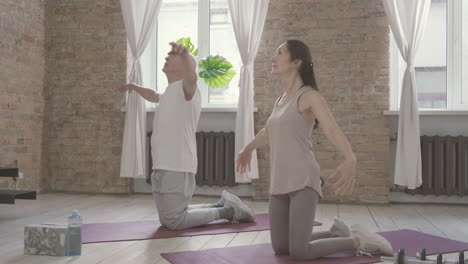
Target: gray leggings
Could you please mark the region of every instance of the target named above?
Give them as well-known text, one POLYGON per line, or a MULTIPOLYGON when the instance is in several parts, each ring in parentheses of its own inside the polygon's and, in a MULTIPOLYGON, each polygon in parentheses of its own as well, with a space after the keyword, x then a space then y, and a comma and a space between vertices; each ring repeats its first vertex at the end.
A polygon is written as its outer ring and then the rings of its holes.
POLYGON ((272 247, 276 254, 288 254, 297 259, 314 259, 335 253, 354 249, 354 243, 352 238, 335 237, 329 231, 312 233, 314 219, 317 203, 318 205, 319 196, 316 191, 309 187, 286 194, 276 195, 270 195, 269 206, 269 212, 271 239, 272 247))

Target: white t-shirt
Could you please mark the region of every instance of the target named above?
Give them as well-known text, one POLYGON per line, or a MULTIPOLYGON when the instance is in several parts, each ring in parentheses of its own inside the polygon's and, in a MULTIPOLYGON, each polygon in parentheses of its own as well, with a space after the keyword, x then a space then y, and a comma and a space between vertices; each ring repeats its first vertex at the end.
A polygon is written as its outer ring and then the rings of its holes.
POLYGON ((160 95, 158 107, 156 107, 153 124, 153 133, 151 139, 151 150, 153 165, 153 170, 157 169, 184 172, 196 173, 197 165, 196 131, 201 109, 201 96, 199 90, 197 89, 192 99, 188 102, 185 98, 181 79, 168 85, 164 93, 160 95))

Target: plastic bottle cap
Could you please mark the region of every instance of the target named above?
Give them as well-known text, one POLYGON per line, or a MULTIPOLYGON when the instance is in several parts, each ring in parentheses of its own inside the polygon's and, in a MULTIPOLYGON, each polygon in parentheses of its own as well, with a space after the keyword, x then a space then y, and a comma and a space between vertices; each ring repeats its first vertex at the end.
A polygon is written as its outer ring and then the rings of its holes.
POLYGON ((72 211, 72 216, 79 216, 79 214, 78 209, 77 211, 76 209, 72 211))

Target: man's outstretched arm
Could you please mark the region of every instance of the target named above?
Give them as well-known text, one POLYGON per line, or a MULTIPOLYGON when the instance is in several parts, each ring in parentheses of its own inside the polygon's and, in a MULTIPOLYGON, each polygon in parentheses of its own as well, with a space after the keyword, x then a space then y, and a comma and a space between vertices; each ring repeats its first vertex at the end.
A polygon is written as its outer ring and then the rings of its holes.
POLYGON ((197 88, 197 77, 196 68, 197 62, 195 58, 190 54, 185 46, 172 42, 171 41, 172 51, 170 52, 174 52, 181 57, 184 65, 182 86, 184 91, 185 100, 190 101, 193 97, 197 88))
POLYGON ((121 90, 125 92, 125 91, 129 91, 129 92, 133 90, 135 91, 148 101, 156 103, 159 102, 159 92, 158 94, 155 90, 142 87, 132 83, 130 83, 122 86, 121 90))

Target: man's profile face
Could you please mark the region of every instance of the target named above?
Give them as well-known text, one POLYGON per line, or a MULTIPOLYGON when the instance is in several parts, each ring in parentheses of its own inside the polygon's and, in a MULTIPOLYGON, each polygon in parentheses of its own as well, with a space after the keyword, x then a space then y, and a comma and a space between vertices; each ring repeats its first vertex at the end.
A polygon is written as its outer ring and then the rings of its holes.
POLYGON ((170 52, 169 52, 165 59, 165 63, 163 68, 162 71, 166 73, 172 72, 176 72, 181 70, 182 68, 182 60, 181 55, 176 54, 176 53, 172 51, 170 52))

